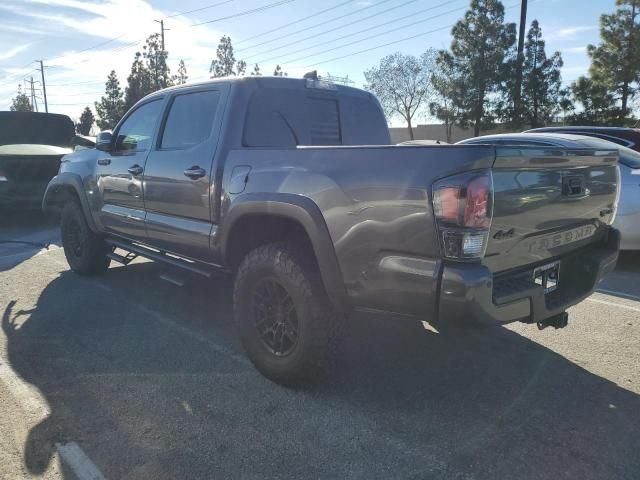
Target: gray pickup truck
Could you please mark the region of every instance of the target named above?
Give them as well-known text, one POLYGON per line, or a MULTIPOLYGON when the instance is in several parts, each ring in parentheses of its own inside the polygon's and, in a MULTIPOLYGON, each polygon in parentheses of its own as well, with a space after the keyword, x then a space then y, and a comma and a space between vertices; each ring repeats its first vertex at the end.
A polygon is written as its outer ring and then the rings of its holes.
POLYGON ((616 212, 618 189, 617 151, 607 150, 476 145, 390 146, 386 120, 376 99, 368 92, 323 82, 311 75, 303 79, 256 77, 221 79, 165 89, 143 99, 128 112, 113 131, 100 133, 96 149, 80 151, 64 157, 58 174, 48 185, 42 208, 62 210, 61 227, 65 255, 71 268, 81 274, 104 273, 111 261, 127 264, 138 255, 206 276, 222 273, 233 275, 235 315, 244 349, 256 367, 271 380, 290 385, 310 378, 324 366, 340 328, 355 313, 384 315, 397 320, 425 320, 444 332, 458 325, 499 325, 516 321, 559 327, 567 324, 566 310, 593 292, 601 278, 615 267, 620 235, 610 227, 616 212))

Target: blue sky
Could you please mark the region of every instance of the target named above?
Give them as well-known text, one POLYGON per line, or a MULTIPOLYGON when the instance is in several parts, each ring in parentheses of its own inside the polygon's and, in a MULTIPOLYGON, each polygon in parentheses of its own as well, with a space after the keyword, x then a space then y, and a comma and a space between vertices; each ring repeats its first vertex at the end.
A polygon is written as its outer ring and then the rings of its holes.
MULTIPOLYGON (((280 5, 228 19, 220 18, 271 5, 279 0, 101 0, 91 1, 69 0, 1 0, 0 10, 0 109, 7 109, 19 83, 31 76, 40 80, 34 59, 44 59, 48 98, 51 111, 78 117, 83 107, 98 99, 109 71, 115 69, 124 85, 135 50, 140 50, 146 36, 159 30, 159 24, 152 20, 164 18, 170 67, 175 71, 180 58, 184 58, 191 80, 205 79, 219 39, 222 34, 230 35, 236 49, 236 57, 252 64, 257 61, 264 73, 271 73, 278 62, 291 75, 298 76, 312 69, 338 76, 348 76, 360 87, 364 80, 363 71, 376 63, 384 55, 397 51, 419 55, 427 48, 447 48, 450 44, 450 26, 461 17, 468 6, 470 0, 280 0, 280 5), (218 20, 198 26, 192 25, 211 20, 218 20), (306 20, 298 20, 325 11, 306 20)), ((564 59, 563 80, 568 83, 587 71, 589 64, 585 45, 598 42, 598 18, 603 13, 615 10, 615 0, 529 0, 528 24, 535 18, 539 20, 547 43, 547 52, 561 51, 564 59)), ((508 21, 518 22, 519 0, 503 0, 508 21)))

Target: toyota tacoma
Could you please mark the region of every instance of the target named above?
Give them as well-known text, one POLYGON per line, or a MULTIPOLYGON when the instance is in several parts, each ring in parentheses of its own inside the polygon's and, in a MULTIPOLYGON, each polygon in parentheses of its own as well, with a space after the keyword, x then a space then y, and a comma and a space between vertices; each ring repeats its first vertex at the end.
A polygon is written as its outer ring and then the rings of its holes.
POLYGON ((290 384, 310 379, 324 366, 341 327, 353 314, 382 315, 396 321, 425 320, 442 332, 465 325, 500 325, 517 321, 559 328, 567 323, 567 309, 592 293, 603 276, 615 267, 620 236, 611 226, 616 213, 618 192, 617 150, 528 146, 465 145, 391 146, 385 117, 376 98, 370 92, 328 83, 309 73, 304 79, 261 77, 226 78, 169 88, 150 94, 130 109, 113 131, 98 134, 96 148, 67 155, 47 188, 42 208, 61 210, 61 230, 64 252, 72 270, 84 275, 104 273, 112 260, 126 265, 138 255, 208 277, 222 273, 234 277, 234 309, 242 344, 257 369, 275 382, 290 384))

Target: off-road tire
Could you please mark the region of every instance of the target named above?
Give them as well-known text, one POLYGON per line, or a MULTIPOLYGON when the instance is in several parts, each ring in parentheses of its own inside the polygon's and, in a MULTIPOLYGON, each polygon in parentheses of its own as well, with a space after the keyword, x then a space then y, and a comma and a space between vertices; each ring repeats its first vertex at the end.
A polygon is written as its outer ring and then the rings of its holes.
POLYGON ((253 364, 263 375, 277 383, 290 386, 298 386, 315 381, 326 366, 338 333, 337 325, 342 322, 333 308, 323 288, 319 272, 312 253, 298 242, 283 242, 260 246, 247 254, 237 272, 234 285, 234 313, 243 346, 253 364), (287 354, 275 353, 260 334, 257 319, 264 318, 263 310, 256 311, 256 302, 262 302, 259 289, 272 281, 281 286, 290 298, 294 308, 297 327, 296 343, 287 354))
POLYGON ((80 206, 75 201, 69 201, 64 206, 61 215, 61 233, 64 252, 68 263, 72 270, 82 275, 94 275, 105 272, 109 268, 110 260, 107 256, 108 248, 102 238, 91 230, 80 206))

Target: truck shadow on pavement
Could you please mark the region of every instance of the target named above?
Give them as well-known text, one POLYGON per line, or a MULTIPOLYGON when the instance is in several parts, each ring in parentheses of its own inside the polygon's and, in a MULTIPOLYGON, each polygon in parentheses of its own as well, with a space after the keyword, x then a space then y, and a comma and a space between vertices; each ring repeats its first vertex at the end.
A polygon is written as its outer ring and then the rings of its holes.
POLYGON ((111 268, 104 277, 89 280, 65 271, 47 285, 31 312, 10 301, 2 314, 2 328, 8 339, 9 364, 21 377, 39 389, 49 403, 51 415, 31 430, 24 452, 26 466, 33 475, 45 471, 58 442, 76 441, 108 478, 261 478, 560 479, 638 478, 640 474, 640 396, 594 374, 546 348, 504 328, 472 332, 456 337, 444 337, 424 330, 421 325, 359 320, 350 323, 344 346, 326 382, 308 390, 288 390, 268 382, 243 361, 232 323, 230 285, 226 280, 192 283, 179 289, 159 280, 160 266, 138 262, 125 268, 111 268))
POLYGON ((57 226, 58 220, 56 216, 46 216, 35 210, 25 212, 13 211, 6 212, 0 211, 0 272, 6 271, 27 260, 50 245, 60 245, 59 234, 57 226))

